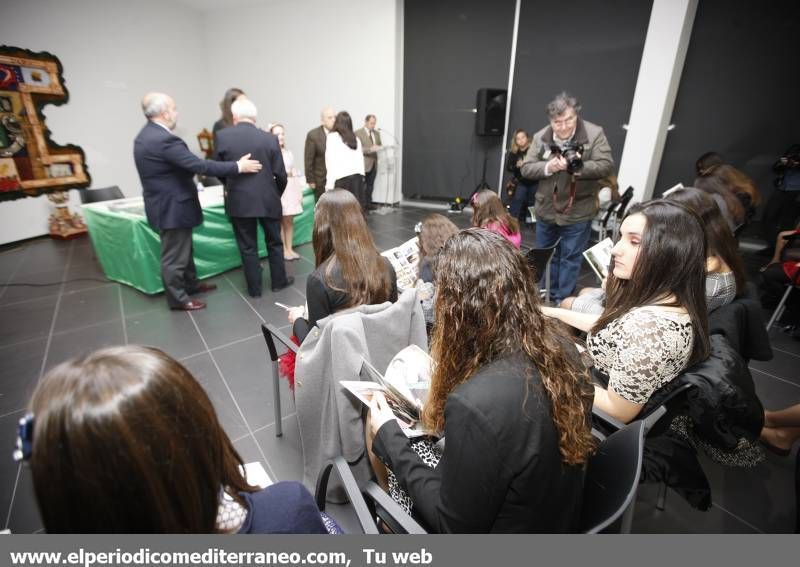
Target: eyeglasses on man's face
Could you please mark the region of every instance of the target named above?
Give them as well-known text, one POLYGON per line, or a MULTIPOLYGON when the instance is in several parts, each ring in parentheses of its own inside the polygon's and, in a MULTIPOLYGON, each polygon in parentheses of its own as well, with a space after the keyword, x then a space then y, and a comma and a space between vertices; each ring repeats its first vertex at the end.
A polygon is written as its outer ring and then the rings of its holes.
POLYGON ((572 125, 577 119, 577 114, 573 113, 572 115, 565 117, 553 120, 551 120, 551 125, 555 128, 561 128, 572 125))

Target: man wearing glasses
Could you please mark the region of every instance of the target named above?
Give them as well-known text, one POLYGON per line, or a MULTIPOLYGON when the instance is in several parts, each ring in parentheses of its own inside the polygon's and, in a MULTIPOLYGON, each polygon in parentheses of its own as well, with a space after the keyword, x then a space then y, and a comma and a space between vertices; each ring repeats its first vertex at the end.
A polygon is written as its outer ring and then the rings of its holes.
POLYGON ((521 167, 521 173, 526 179, 539 180, 539 188, 535 198, 536 224, 536 247, 550 247, 562 238, 551 263, 551 298, 556 304, 573 293, 577 283, 583 252, 587 246, 591 230, 591 222, 598 210, 597 194, 601 188, 601 180, 613 173, 614 166, 610 146, 602 128, 579 117, 580 106, 576 98, 562 91, 547 106, 549 125, 534 134, 532 142, 521 167))

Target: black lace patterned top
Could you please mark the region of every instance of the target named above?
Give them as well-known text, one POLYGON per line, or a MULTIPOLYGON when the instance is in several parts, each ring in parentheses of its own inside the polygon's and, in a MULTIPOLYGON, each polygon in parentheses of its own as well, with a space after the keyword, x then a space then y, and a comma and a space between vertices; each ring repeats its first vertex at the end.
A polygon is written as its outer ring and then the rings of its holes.
POLYGON ((691 356, 693 347, 693 329, 689 315, 646 306, 633 309, 612 322, 596 333, 589 333, 587 339, 587 349, 597 369, 609 376, 609 388, 626 400, 638 404, 645 404, 653 392, 679 375, 685 368, 691 356))

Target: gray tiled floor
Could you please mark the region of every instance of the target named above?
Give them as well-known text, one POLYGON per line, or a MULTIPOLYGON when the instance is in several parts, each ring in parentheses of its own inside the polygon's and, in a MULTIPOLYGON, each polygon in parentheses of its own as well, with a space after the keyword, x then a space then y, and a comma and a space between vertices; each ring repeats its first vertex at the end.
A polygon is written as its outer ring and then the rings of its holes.
MULTIPOLYGON (((242 272, 237 269, 211 279, 220 289, 202 298, 208 301, 208 310, 190 313, 168 311, 162 296, 149 297, 121 284, 105 282, 88 239, 65 242, 37 239, 16 248, 0 250, 0 283, 59 283, 40 287, 0 287, 0 448, 6 446, 8 458, 0 458, 0 528, 9 527, 15 532, 34 532, 43 528, 34 503, 30 473, 9 459, 17 421, 37 380, 46 369, 76 354, 110 344, 134 343, 156 345, 184 362, 208 391, 225 429, 246 461, 261 460, 274 479, 301 479, 302 457, 292 397, 284 380, 281 384, 284 435, 276 439, 273 407, 272 374, 258 324, 265 321, 285 328, 287 314, 273 302, 298 305, 304 302, 305 279, 313 269, 313 252, 309 244, 297 248, 303 259, 286 265, 297 281, 290 288, 255 299, 247 297, 242 272)), ((669 494, 664 512, 655 510, 656 487, 643 485, 637 505, 633 530, 640 532, 787 532, 793 530, 793 461, 770 456, 755 470, 726 469, 708 461, 702 461, 712 485, 714 504, 710 512, 696 512, 675 493, 669 494)), ((752 363, 755 386, 766 407, 776 408, 800 401, 800 344, 775 330, 771 334, 776 351, 774 361, 752 363)), ((406 208, 382 216, 370 215, 369 222, 379 247, 395 246, 413 236, 413 226, 431 211, 419 208, 406 208)), ((525 227, 522 241, 527 247, 534 244, 533 231, 525 227)), ((461 227, 469 225, 469 214, 450 217, 461 227)), ((336 506, 334 513, 347 525, 353 520, 336 506)), ((594 285, 592 274, 583 272, 580 285, 594 285)))

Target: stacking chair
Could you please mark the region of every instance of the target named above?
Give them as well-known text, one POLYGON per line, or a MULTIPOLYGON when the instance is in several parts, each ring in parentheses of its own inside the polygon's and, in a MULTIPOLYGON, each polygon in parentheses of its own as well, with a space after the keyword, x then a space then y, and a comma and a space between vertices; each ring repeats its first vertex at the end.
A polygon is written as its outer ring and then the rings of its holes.
POLYGON ((541 281, 544 275, 544 288, 540 290, 540 294, 548 305, 550 304, 550 271, 551 263, 557 248, 560 245, 561 237, 551 246, 544 248, 532 248, 526 253, 526 257, 529 264, 534 270, 536 279, 541 281))
MULTIPOLYGON (((769 330, 774 323, 781 317, 785 309, 786 302, 793 289, 800 287, 800 270, 794 274, 796 275, 791 282, 787 284, 786 289, 778 305, 769 320, 766 329, 769 330)), ((781 256, 782 261, 798 257, 798 244, 800 244, 800 235, 796 234, 791 234, 782 238, 787 241, 781 256)))
POLYGON ((644 443, 645 421, 637 420, 612 434, 602 441, 589 461, 585 478, 580 523, 580 531, 584 533, 630 533, 636 496, 638 489, 644 451, 644 443))
POLYGON ((374 518, 375 514, 368 508, 349 466, 343 457, 338 457, 325 464, 317 479, 315 494, 316 503, 321 513, 325 516, 326 499, 331 472, 335 469, 340 479, 342 485, 354 510, 363 533, 368 534, 379 534, 374 518))
POLYGON ((273 385, 273 396, 275 427, 275 436, 278 437, 282 436, 282 417, 280 393, 279 359, 280 355, 276 345, 276 341, 292 352, 297 353, 298 347, 284 334, 277 329, 274 325, 262 323, 261 325, 262 333, 266 342, 270 359, 272 363, 273 385))
MULTIPOLYGON (((636 421, 624 427, 603 440, 589 461, 585 481, 579 529, 584 533, 630 533, 635 500, 638 488, 644 450, 645 421, 636 421)), ((406 534, 426 534, 425 529, 411 517, 374 482, 370 481, 360 490, 373 514, 393 533, 406 534)))
POLYGON ((117 185, 108 187, 95 189, 80 189, 80 196, 82 204, 94 203, 111 200, 121 199, 125 197, 119 187, 117 185))

